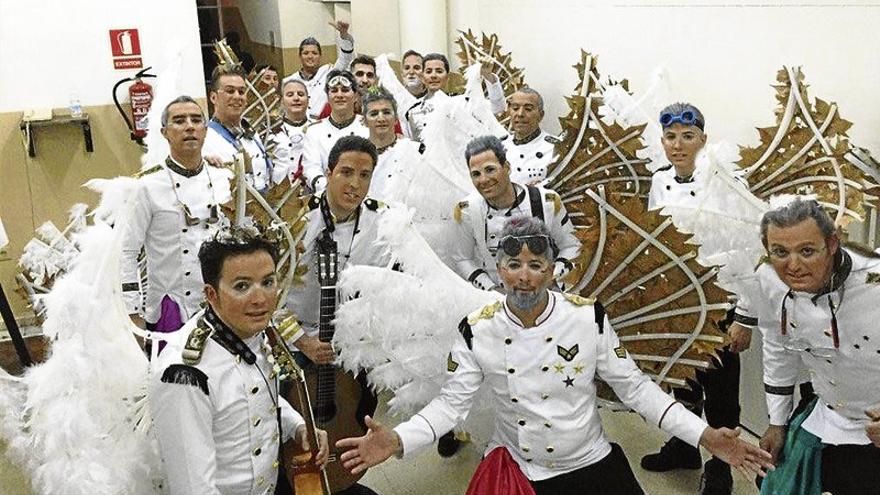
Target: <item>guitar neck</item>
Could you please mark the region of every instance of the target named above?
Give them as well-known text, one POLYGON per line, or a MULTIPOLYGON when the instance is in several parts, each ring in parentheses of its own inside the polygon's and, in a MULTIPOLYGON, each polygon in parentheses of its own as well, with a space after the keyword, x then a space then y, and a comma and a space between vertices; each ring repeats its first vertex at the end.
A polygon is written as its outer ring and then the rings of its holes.
POLYGON ((318 338, 322 342, 331 342, 335 331, 333 321, 335 317, 336 305, 336 286, 330 286, 326 287, 322 286, 320 290, 320 307, 319 330, 318 338))

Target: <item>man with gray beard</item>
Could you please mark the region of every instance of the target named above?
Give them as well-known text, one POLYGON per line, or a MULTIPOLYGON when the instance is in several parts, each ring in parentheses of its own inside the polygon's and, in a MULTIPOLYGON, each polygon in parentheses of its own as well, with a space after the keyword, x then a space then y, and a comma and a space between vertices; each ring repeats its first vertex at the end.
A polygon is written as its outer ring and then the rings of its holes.
POLYGON ((770 469, 769 453, 738 438, 739 429, 714 429, 669 396, 639 370, 618 339, 601 305, 593 300, 548 290, 553 283, 553 265, 558 253, 546 224, 533 217, 511 217, 503 229, 497 265, 506 295, 504 299, 477 310, 460 322, 460 334, 447 358, 448 379, 437 398, 410 419, 391 430, 371 418, 364 418, 369 430, 365 436, 340 440, 335 446, 348 450, 340 456, 344 466, 356 474, 393 456, 410 458, 465 419, 479 387, 486 381, 495 417, 495 429, 473 483, 480 485, 480 494, 510 494, 510 488, 483 484, 484 480, 516 478, 517 486, 530 485, 536 495, 615 494, 643 494, 621 448, 606 438, 598 412, 594 378, 600 378, 610 385, 622 401, 653 424, 695 446, 700 445, 748 475, 770 469))

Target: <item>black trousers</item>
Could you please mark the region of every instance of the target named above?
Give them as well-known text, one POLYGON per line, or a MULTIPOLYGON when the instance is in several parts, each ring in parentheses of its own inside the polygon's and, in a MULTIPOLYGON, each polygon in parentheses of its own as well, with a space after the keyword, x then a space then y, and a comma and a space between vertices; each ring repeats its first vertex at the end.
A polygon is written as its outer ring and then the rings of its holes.
POLYGON ((612 451, 604 458, 596 463, 577 470, 544 480, 530 482, 537 495, 643 495, 644 492, 635 476, 623 451, 618 444, 612 443, 612 451))
POLYGON ((696 381, 688 381, 692 389, 675 389, 674 396, 700 417, 705 409, 705 416, 709 425, 716 428, 724 427, 735 428, 739 425, 741 408, 739 402, 740 373, 741 367, 739 354, 733 353, 726 348, 720 352, 720 360, 715 361, 716 367, 705 371, 700 370, 696 371, 696 381))
POLYGON ((880 494, 880 449, 871 444, 867 445, 824 445, 822 452, 822 490, 838 495, 873 495, 880 494))

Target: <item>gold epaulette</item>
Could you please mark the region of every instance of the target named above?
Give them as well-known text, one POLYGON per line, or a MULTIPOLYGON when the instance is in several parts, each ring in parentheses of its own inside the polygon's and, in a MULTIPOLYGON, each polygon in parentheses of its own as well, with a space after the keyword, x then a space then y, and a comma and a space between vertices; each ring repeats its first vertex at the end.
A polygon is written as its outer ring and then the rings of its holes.
POLYGON ((491 319, 495 314, 502 306, 502 301, 497 301, 488 305, 473 313, 468 316, 468 325, 475 325, 479 320, 484 319, 491 319))
POLYGON ((577 306, 594 305, 597 299, 593 298, 587 298, 574 294, 562 293, 563 297, 567 300, 573 304, 577 306))
POLYGON ((557 215, 560 211, 562 207, 561 197, 555 192, 546 192, 545 195, 545 201, 554 203, 554 215, 557 215))
POLYGON ((455 205, 453 213, 454 218, 457 223, 461 223, 462 217, 462 210, 468 207, 468 201, 461 201, 455 205))
POLYGON ((188 337, 184 348, 182 352, 183 363, 190 366, 193 366, 199 363, 201 359, 206 346, 207 341, 212 331, 210 328, 202 324, 201 319, 188 337))
POLYGON ((142 170, 132 175, 132 177, 137 179, 156 172, 161 171, 162 167, 161 163, 154 166, 144 170, 142 170))

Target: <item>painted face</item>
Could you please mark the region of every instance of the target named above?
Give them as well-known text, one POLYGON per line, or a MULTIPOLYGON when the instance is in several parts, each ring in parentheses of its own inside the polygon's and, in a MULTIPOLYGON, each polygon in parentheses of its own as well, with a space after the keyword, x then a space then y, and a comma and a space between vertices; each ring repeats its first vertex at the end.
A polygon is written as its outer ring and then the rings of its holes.
POLYGON ((377 78, 375 69, 372 65, 358 63, 352 67, 352 71, 359 90, 362 90, 377 85, 377 78))
POLYGON ((162 134, 168 141, 173 155, 189 154, 195 152, 200 153, 206 134, 207 128, 205 118, 199 105, 190 102, 172 104, 168 109, 168 120, 166 126, 160 130, 162 134))
POLYGON ((282 93, 282 104, 288 118, 295 121, 300 121, 305 117, 309 100, 307 91, 304 85, 297 81, 293 81, 284 85, 282 93))
POLYGON ((263 72, 261 78, 261 82, 268 87, 276 87, 278 83, 278 74, 275 70, 268 69, 263 72))
POLYGON ((313 72, 317 70, 320 65, 321 59, 321 54, 318 46, 314 45, 305 45, 300 52, 300 59, 302 67, 308 72, 313 72))
POLYGON ((394 132, 394 126, 397 118, 392 103, 386 100, 372 101, 367 105, 367 109, 364 113, 364 118, 365 126, 373 133, 381 135, 390 132, 394 132))
POLYGON ((424 63, 423 81, 426 87, 429 91, 435 91, 444 89, 448 78, 448 74, 442 61, 440 60, 430 60, 424 63))
POLYGON ((210 97, 211 101, 214 106, 214 116, 222 122, 228 124, 237 125, 239 124, 246 105, 246 87, 244 79, 237 75, 225 75, 220 77, 217 90, 210 93, 210 97))
POLYGON ((328 97, 331 107, 331 111, 337 112, 352 113, 354 112, 354 107, 357 92, 353 88, 340 85, 332 86, 328 89, 328 97))
POLYGON ((365 152, 355 151, 348 151, 341 154, 337 163, 333 170, 329 171, 327 178, 327 198, 332 211, 340 212, 343 217, 348 216, 363 202, 369 189, 374 166, 371 156, 365 152))
POLYGON ((687 126, 679 123, 675 123, 663 130, 663 134, 661 140, 667 158, 677 170, 687 171, 692 172, 695 165, 695 160, 698 153, 706 143, 706 134, 696 126, 691 125, 687 126))
POLYGON ((508 111, 514 132, 521 138, 528 136, 537 130, 545 112, 539 108, 539 95, 519 92, 515 92, 510 98, 508 104, 508 111))
POLYGON ((793 290, 811 293, 818 293, 828 281, 833 268, 833 258, 839 248, 839 241, 836 236, 826 239, 814 219, 809 218, 789 227, 780 227, 770 224, 767 230, 767 249, 771 264, 782 281, 793 290))
POLYGON ((545 292, 553 282, 553 264, 542 254, 538 255, 531 252, 528 245, 523 245, 522 249, 516 256, 509 256, 499 250, 500 262, 498 268, 498 272, 507 293, 507 301, 511 306, 521 309, 531 309, 538 303, 545 292))
POLYGON ((510 188, 509 163, 500 164, 493 151, 488 150, 471 157, 469 164, 469 171, 472 182, 477 190, 485 199, 491 203, 496 203, 506 191, 510 188))
POLYGON ((267 251, 257 251, 250 253, 235 255, 225 259, 222 266, 220 280, 216 289, 210 285, 205 285, 206 298, 218 317, 240 337, 244 339, 254 336, 265 329, 268 325, 278 299, 278 288, 274 261, 267 251))
POLYGON ((423 63, 422 58, 416 55, 410 55, 404 59, 402 65, 403 83, 409 88, 418 87, 422 86, 423 63))

